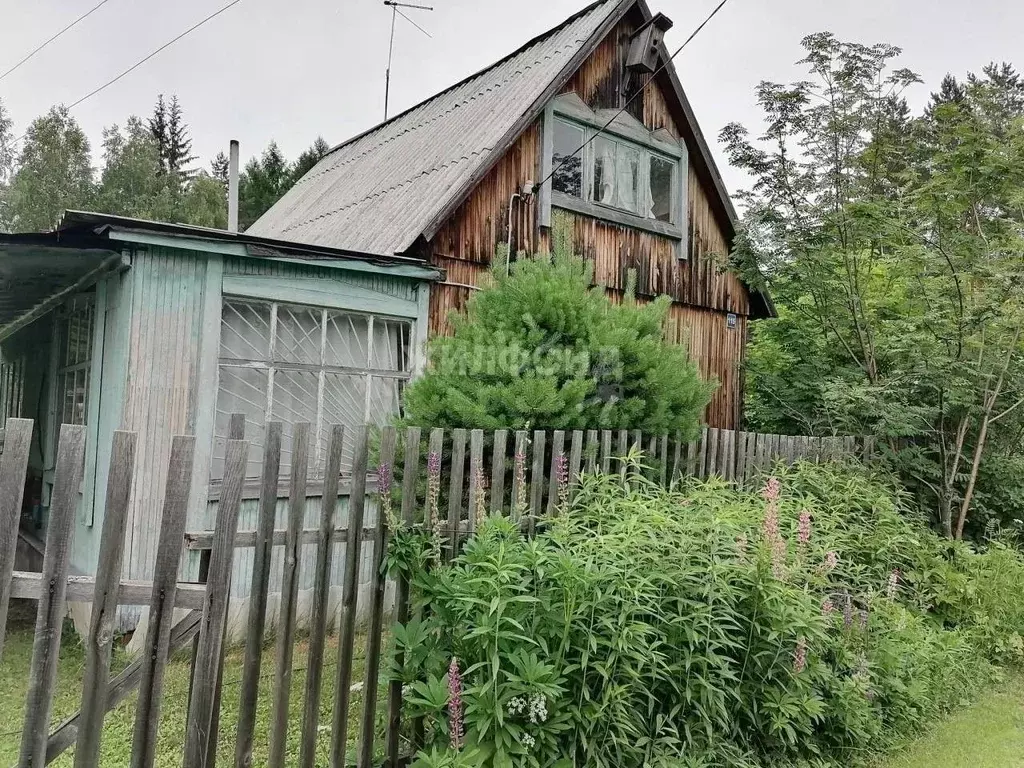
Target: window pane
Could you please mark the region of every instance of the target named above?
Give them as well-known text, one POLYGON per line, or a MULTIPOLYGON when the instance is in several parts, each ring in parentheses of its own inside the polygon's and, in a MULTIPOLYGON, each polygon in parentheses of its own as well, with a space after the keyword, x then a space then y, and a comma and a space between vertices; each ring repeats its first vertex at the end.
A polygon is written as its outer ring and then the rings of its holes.
POLYGON ((640 151, 625 144, 616 143, 616 167, 615 189, 616 195, 614 205, 620 208, 633 212, 638 212, 640 165, 640 151))
POLYGON ((599 136, 593 141, 594 153, 593 192, 592 198, 594 202, 610 205, 615 205, 615 142, 603 136, 599 136))
POLYGON ((656 155, 651 155, 649 170, 649 192, 650 198, 647 202, 647 215, 651 218, 670 223, 673 219, 672 205, 674 172, 677 163, 656 155))
POLYGON ((321 329, 322 311, 318 309, 307 309, 278 305, 274 352, 274 359, 281 362, 319 365, 321 358, 321 329))
POLYGON ((391 422, 392 417, 399 414, 401 393, 405 383, 404 380, 373 377, 370 384, 370 398, 368 418, 368 423, 380 426, 385 426, 391 422))
POLYGON ((265 361, 269 360, 269 346, 271 305, 231 301, 225 301, 222 313, 221 346, 221 357, 244 360, 265 361))
POLYGON ((243 367, 221 366, 219 374, 219 386, 217 400, 215 436, 211 474, 211 479, 222 480, 226 440, 228 435, 230 416, 235 413, 243 413, 246 418, 245 438, 250 442, 247 472, 247 477, 259 477, 261 472, 262 452, 264 433, 264 415, 266 410, 268 371, 243 367))
POLYGON ((315 446, 317 423, 317 412, 319 377, 318 372, 286 370, 278 369, 274 374, 271 414, 271 421, 283 421, 282 440, 282 458, 281 469, 284 474, 291 474, 292 448, 295 424, 305 422, 311 425, 309 452, 309 476, 315 475, 317 469, 315 446))
POLYGON ((364 316, 337 312, 328 312, 324 365, 360 368, 366 368, 368 364, 367 346, 368 328, 368 317, 364 316))
POLYGON ((408 323, 400 321, 388 320, 379 317, 374 319, 373 332, 373 340, 371 350, 370 368, 380 370, 405 372, 409 370, 409 345, 410 327, 408 323))
POLYGON ((583 128, 555 119, 553 126, 553 146, 552 167, 554 171, 552 178, 552 189, 577 197, 582 197, 583 175, 582 152, 578 151, 585 141, 583 128))
POLYGON ((323 450, 326 451, 326 441, 329 435, 329 425, 341 424, 347 427, 342 459, 342 467, 350 467, 353 455, 352 431, 355 427, 365 424, 366 390, 366 375, 325 373, 324 379, 323 422, 323 450))

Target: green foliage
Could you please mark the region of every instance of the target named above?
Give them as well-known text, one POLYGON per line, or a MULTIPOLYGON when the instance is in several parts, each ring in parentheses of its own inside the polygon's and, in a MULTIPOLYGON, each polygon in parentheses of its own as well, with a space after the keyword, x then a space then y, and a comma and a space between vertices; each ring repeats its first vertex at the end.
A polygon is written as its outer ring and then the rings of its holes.
POLYGON ((180 188, 195 172, 187 167, 197 157, 191 154, 192 143, 189 126, 185 123, 183 111, 177 96, 173 95, 169 103, 165 101, 163 94, 159 94, 153 117, 147 122, 150 132, 157 145, 161 172, 169 177, 171 182, 180 188))
POLYGON ((684 348, 665 341, 664 326, 669 304, 667 298, 641 306, 629 297, 620 305, 612 304, 600 287, 592 288, 592 269, 583 259, 574 255, 567 237, 558 236, 554 253, 518 258, 506 273, 503 258, 495 269, 492 285, 472 295, 464 315, 451 317, 455 333, 449 337, 436 337, 429 343, 430 369, 406 390, 405 411, 410 424, 474 428, 639 429, 653 433, 681 431, 692 435, 713 388, 702 380, 684 348))
POLYGON ((987 457, 1008 450, 1018 451, 1024 393, 1024 205, 1024 82, 1011 67, 991 65, 962 84, 948 77, 921 116, 912 116, 902 94, 919 80, 912 72, 893 66, 900 49, 888 45, 862 46, 819 33, 803 39, 808 79, 789 84, 761 83, 757 96, 765 115, 766 133, 752 141, 742 125, 730 125, 721 134, 733 163, 753 175, 753 187, 739 196, 747 209, 735 256, 752 280, 764 275, 780 310, 780 319, 755 326, 747 379, 750 424, 758 430, 819 434, 872 434, 882 438, 909 488, 950 536, 960 536, 972 511, 987 457))
POLYGON ((251 159, 246 165, 240 177, 239 195, 239 212, 240 226, 244 231, 261 216, 285 193, 292 183, 290 168, 283 154, 275 142, 271 142, 260 157, 251 159))
POLYGON ((946 541, 915 520, 894 481, 871 477, 862 470, 800 465, 782 474, 780 494, 742 492, 713 481, 667 491, 646 480, 635 464, 624 488, 617 477, 586 477, 570 506, 532 541, 506 520, 489 519, 452 563, 426 568, 430 543, 415 530, 399 530, 396 566, 410 573, 421 617, 395 630, 396 643, 405 653, 405 665, 394 673, 411 688, 408 704, 424 719, 427 741, 417 766, 462 765, 471 751, 476 765, 554 767, 838 765, 856 763, 954 708, 992 678, 992 662, 1022 662, 1024 557, 998 542, 983 553, 946 541), (449 665, 454 656, 461 669, 466 741, 462 751, 451 748, 449 665))
POLYGON ((8 194, 8 225, 12 231, 45 231, 53 228, 65 209, 88 208, 93 197, 93 183, 89 141, 77 123, 65 107, 53 107, 45 116, 38 118, 29 126, 8 194))

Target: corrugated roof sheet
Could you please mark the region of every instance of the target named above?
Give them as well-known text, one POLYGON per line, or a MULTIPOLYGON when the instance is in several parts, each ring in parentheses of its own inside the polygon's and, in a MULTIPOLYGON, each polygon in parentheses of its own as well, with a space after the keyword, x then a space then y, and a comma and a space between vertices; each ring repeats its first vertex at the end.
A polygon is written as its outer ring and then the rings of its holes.
POLYGON ((407 250, 448 200, 497 147, 503 136, 531 106, 583 45, 620 4, 613 0, 602 0, 495 65, 330 152, 248 230, 248 234, 388 255, 407 250))

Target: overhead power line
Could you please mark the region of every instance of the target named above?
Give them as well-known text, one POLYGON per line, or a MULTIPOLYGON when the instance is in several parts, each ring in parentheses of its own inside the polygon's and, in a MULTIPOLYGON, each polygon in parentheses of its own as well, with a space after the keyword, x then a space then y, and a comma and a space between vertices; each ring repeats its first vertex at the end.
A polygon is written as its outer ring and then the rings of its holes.
POLYGON ((547 176, 538 185, 538 189, 548 182, 568 160, 578 155, 592 142, 609 128, 615 120, 623 114, 629 106, 682 51, 718 13, 727 4, 728 0, 722 0, 714 9, 667 60, 653 72, 648 79, 600 129, 595 132, 577 149, 569 155, 563 157, 547 176))
POLYGON ((33 50, 9 69, 0 75, 0 80, 2 80, 15 71, 56 40, 100 8, 106 4, 110 0, 102 0, 99 3, 73 21, 41 44, 33 50))
MULTIPOLYGON (((242 1, 243 0, 233 0, 214 12, 150 53, 111 79, 67 106, 68 110, 73 109, 117 82, 154 57, 169 47, 242 1)), ((27 131, 12 142, 16 143, 27 137, 27 131)))

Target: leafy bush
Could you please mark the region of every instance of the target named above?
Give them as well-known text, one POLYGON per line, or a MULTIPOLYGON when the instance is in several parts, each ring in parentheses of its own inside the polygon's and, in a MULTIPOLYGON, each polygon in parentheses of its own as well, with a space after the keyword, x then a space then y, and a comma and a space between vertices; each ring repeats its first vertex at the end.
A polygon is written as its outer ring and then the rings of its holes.
POLYGON ((454 336, 436 336, 429 344, 430 369, 407 388, 403 403, 407 423, 430 427, 572 429, 641 429, 654 435, 679 431, 692 436, 714 387, 703 381, 683 347, 665 341, 665 325, 670 303, 668 297, 640 306, 628 293, 622 304, 613 304, 600 287, 592 288, 593 268, 573 253, 565 230, 559 226, 554 253, 519 258, 505 274, 505 261, 498 258, 492 285, 472 295, 464 315, 453 315, 454 336))
POLYGON ((416 765, 421 768, 462 765, 556 767, 823 765, 855 761, 955 706, 993 675, 992 662, 1020 658, 1024 611, 1017 598, 1024 588, 1024 562, 1014 550, 996 545, 983 555, 945 541, 905 516, 904 499, 888 483, 860 472, 801 464, 757 493, 734 490, 712 480, 668 492, 649 482, 635 463, 624 488, 618 477, 587 476, 571 504, 532 541, 509 521, 490 519, 451 564, 427 568, 429 545, 418 531, 400 531, 395 567, 410 569, 422 616, 395 631, 407 663, 397 673, 411 688, 408 703, 424 720, 428 746, 416 765))

